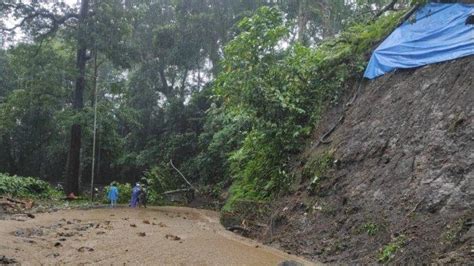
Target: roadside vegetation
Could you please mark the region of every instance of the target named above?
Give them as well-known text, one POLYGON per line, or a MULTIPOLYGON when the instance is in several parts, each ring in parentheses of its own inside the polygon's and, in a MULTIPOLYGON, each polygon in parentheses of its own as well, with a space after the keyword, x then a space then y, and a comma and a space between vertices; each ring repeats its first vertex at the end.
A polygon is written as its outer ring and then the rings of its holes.
POLYGON ((56 199, 62 196, 62 192, 54 188, 48 183, 39 179, 31 177, 24 177, 12 176, 0 173, 0 195, 22 198, 45 199, 56 199))

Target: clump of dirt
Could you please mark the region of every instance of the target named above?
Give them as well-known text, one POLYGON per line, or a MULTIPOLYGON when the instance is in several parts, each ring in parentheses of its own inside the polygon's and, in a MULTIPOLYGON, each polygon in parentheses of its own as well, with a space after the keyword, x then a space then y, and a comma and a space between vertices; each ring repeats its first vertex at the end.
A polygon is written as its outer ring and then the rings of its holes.
POLYGON ((88 247, 82 246, 84 247, 81 247, 77 250, 80 252, 93 252, 94 250, 94 248, 88 247))
POLYGON ((165 238, 166 236, 166 239, 177 241, 182 239, 181 238, 175 235, 170 234, 166 234, 165 238))
MULTIPOLYGON (((347 108, 342 104, 331 109, 317 130, 314 143, 309 143, 294 172, 299 179, 294 191, 272 203, 272 213, 263 219, 253 221, 267 224, 267 228, 252 228, 251 234, 266 242, 291 252, 318 261, 334 263, 369 263, 380 262, 403 263, 468 263, 473 259, 472 242, 474 231, 472 224, 474 201, 474 83, 474 57, 426 66, 418 69, 398 71, 363 84, 353 104, 347 108), (318 139, 344 115, 342 122, 322 144, 318 139)), ((347 93, 346 100, 352 97, 355 89, 347 93)))

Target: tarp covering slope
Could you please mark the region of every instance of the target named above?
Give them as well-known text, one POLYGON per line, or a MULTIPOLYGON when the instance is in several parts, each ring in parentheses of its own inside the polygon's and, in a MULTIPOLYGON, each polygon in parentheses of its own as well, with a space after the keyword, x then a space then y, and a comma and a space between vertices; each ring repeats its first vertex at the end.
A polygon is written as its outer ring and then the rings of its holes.
POLYGON ((406 21, 399 27, 374 51, 364 74, 364 77, 372 79, 398 68, 411 68, 454 59, 474 54, 474 25, 465 24, 469 15, 474 14, 474 5, 464 4, 448 4, 430 3, 420 8, 416 13, 416 17, 415 22, 410 21, 406 21))

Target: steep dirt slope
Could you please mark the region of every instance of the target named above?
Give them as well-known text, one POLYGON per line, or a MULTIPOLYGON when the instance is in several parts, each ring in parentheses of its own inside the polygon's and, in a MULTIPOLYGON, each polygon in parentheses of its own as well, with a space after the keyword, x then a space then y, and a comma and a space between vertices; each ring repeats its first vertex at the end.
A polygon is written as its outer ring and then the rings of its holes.
MULTIPOLYGON (((309 145, 300 168, 295 173, 302 178, 297 192, 275 201, 268 228, 260 231, 258 236, 263 240, 287 250, 323 262, 350 262, 364 263, 381 261, 400 262, 464 262, 473 261, 473 231, 472 224, 474 201, 474 56, 463 59, 427 66, 414 70, 397 71, 363 85, 355 102, 346 111, 344 120, 329 137, 330 144, 309 145)), ((343 105, 330 110, 316 135, 327 130, 342 115, 343 105)))

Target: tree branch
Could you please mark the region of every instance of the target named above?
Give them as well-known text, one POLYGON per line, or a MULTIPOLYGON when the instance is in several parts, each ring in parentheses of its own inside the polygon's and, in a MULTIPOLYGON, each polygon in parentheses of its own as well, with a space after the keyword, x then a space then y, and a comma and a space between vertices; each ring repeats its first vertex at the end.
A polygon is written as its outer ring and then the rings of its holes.
POLYGON ((389 4, 384 7, 374 16, 374 20, 381 16, 381 15, 387 11, 392 10, 393 10, 395 5, 398 1, 399 0, 392 0, 389 4))
POLYGON ((78 14, 72 12, 68 12, 63 15, 59 16, 53 13, 46 9, 42 8, 37 8, 33 6, 20 3, 15 5, 13 4, 2 3, 0 6, 0 10, 8 10, 15 14, 21 14, 24 16, 19 23, 13 26, 8 28, 2 26, 0 29, 5 32, 12 32, 19 28, 22 28, 26 26, 26 24, 32 23, 36 19, 45 19, 49 21, 50 25, 43 27, 43 29, 48 29, 46 33, 42 34, 40 37, 46 37, 51 34, 57 31, 60 26, 64 24, 70 19, 74 18, 77 19, 79 18, 78 14))

